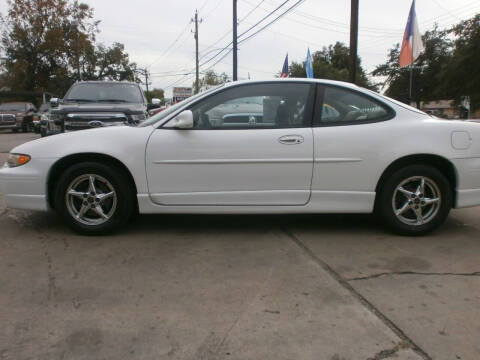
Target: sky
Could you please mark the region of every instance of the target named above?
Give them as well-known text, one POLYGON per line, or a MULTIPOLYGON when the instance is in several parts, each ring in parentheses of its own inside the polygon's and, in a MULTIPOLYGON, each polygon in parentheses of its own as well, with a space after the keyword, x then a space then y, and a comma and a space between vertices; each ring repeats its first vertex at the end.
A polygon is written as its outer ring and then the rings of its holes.
MULTIPOLYGON (((195 66, 195 42, 193 34, 194 25, 191 21, 196 9, 202 21, 199 25, 199 44, 201 63, 206 61, 231 42, 232 16, 232 0, 142 0, 130 1, 108 0, 81 0, 94 8, 96 19, 101 21, 99 26, 101 31, 97 39, 107 45, 117 42, 123 43, 133 62, 148 69, 151 75, 151 87, 164 88, 168 97, 173 86, 192 86, 195 66)), ((238 60, 238 79, 266 79, 274 77, 281 69, 287 52, 291 61, 304 61, 308 46, 312 52, 339 41, 349 44, 350 0, 304 0, 300 5, 259 34, 239 45, 238 60)), ((412 0, 360 0, 359 15, 359 34, 358 53, 366 70, 370 71, 386 60, 388 50, 397 42, 401 42, 412 0)), ((416 0, 416 12, 421 32, 431 29, 436 22, 442 29, 480 12, 480 0, 416 0)), ((238 0, 238 34, 242 33, 286 0, 238 0)), ((231 77, 232 71, 232 58, 231 53, 211 68, 217 72, 225 72, 231 77)), ((289 0, 276 14, 280 14, 299 0, 289 0)), ((207 70, 219 57, 201 67, 201 73, 207 70)), ((0 11, 4 14, 7 7, 5 0, 0 0, 0 11)), ((276 17, 272 16, 262 24, 276 17)))

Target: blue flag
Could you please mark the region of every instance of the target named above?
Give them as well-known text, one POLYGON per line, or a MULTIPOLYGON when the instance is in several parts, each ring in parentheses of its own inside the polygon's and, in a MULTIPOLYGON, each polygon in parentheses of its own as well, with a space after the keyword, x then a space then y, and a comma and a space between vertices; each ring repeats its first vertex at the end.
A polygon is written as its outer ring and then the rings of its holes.
POLYGON ((288 57, 288 52, 285 58, 282 70, 280 77, 282 78, 286 78, 289 77, 288 57))
POLYGON ((308 48, 307 52, 306 65, 306 72, 307 78, 313 78, 314 76, 313 72, 312 59, 309 48, 308 48))

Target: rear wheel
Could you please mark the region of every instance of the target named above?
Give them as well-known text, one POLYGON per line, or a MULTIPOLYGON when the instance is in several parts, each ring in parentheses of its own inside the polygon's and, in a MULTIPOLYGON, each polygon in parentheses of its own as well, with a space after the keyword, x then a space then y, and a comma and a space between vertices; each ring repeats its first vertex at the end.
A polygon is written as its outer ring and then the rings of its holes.
POLYGON ((127 224, 135 209, 134 195, 129 185, 129 180, 122 170, 99 163, 85 162, 73 166, 67 169, 62 175, 56 188, 55 197, 55 208, 73 230, 79 233, 87 235, 103 235, 114 231, 127 224))
POLYGON ((422 165, 411 165, 396 171, 384 183, 379 192, 376 207, 376 212, 389 227, 399 234, 412 236, 423 235, 438 228, 446 219, 452 206, 453 198, 450 184, 443 174, 433 167, 422 165))

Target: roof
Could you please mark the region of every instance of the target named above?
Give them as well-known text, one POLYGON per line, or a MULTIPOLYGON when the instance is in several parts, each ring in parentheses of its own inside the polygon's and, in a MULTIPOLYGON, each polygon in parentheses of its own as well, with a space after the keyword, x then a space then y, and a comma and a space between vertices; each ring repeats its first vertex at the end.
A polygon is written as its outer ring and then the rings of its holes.
POLYGON ((352 83, 340 81, 323 79, 301 78, 273 78, 275 79, 253 80, 242 80, 233 82, 229 82, 224 85, 227 86, 233 86, 241 84, 269 83, 276 82, 294 82, 317 83, 321 84, 340 85, 346 87, 354 88, 356 89, 361 88, 357 85, 352 83))
POLYGON ((123 81, 105 80, 88 80, 84 81, 78 81, 74 84, 118 84, 126 84, 139 85, 135 82, 127 81, 123 81))

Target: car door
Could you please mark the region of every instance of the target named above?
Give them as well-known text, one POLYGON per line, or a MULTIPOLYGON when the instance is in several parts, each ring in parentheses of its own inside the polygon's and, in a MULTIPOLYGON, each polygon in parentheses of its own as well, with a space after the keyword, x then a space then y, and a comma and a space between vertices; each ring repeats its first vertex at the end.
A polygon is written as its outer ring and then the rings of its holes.
POLYGON ((228 87, 190 106, 194 120, 194 129, 176 129, 161 127, 155 130, 148 141, 146 152, 146 167, 150 197, 154 203, 166 205, 304 205, 309 201, 313 163, 313 135, 311 125, 311 118, 314 99, 314 86, 307 83, 277 83, 240 84, 228 87))
POLYGON ((341 86, 327 85, 318 85, 314 119, 314 172, 312 184, 312 201, 316 202, 322 210, 355 211, 370 211, 373 206, 376 183, 381 173, 388 164, 385 159, 392 158, 388 154, 395 150, 394 139, 396 128, 395 122, 385 121, 394 118, 395 113, 388 105, 358 90, 341 86))

